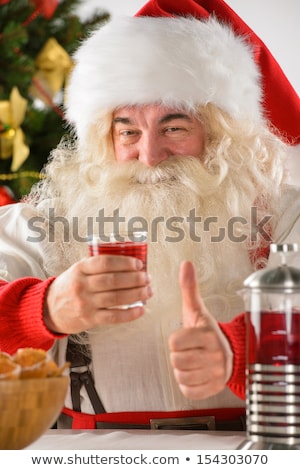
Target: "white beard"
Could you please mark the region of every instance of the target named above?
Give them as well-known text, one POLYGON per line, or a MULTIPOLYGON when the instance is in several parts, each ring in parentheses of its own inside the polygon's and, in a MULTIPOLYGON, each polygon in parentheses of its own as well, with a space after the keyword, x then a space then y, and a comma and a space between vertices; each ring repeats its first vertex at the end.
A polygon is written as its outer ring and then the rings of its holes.
MULTIPOLYGON (((107 411, 185 409, 242 406, 242 402, 227 389, 210 399, 192 402, 183 397, 175 380, 169 360, 168 341, 171 332, 180 327, 181 319, 181 295, 178 283, 179 264, 186 259, 192 260, 196 266, 201 293, 208 308, 218 320, 227 321, 243 310, 243 300, 236 292, 253 269, 248 256, 248 240, 240 243, 233 242, 227 232, 221 242, 213 242, 212 237, 219 235, 219 228, 227 228, 230 217, 237 215, 249 220, 251 206, 256 197, 255 184, 251 189, 240 191, 239 177, 234 181, 229 176, 220 185, 220 177, 207 173, 199 160, 189 157, 175 158, 154 168, 147 168, 135 161, 124 164, 108 163, 100 168, 94 165, 76 185, 65 185, 62 194, 62 200, 68 209, 66 213, 73 235, 69 243, 61 243, 63 254, 50 253, 46 268, 50 276, 56 274, 82 257, 88 255, 87 243, 76 241, 74 223, 78 221, 80 237, 91 235, 91 227, 86 226, 88 217, 95 219, 103 209, 105 217, 111 217, 117 209, 118 215, 125 218, 125 226, 134 217, 141 217, 148 224, 149 236, 148 270, 151 275, 154 295, 147 303, 145 315, 136 321, 118 325, 102 326, 88 333, 96 365, 94 370, 95 382, 107 411), (202 241, 192 241, 191 223, 187 219, 192 209, 195 217, 202 217, 201 222, 195 224, 195 233, 202 241), (179 217, 177 226, 182 232, 171 231, 167 223, 172 217, 179 217), (218 217, 218 223, 212 222, 207 231, 204 221, 213 216, 218 217), (163 217, 163 221, 157 224, 152 223, 158 217, 163 217), (185 234, 178 242, 178 233, 185 234), (173 242, 167 240, 173 237, 173 242), (112 375, 111 363, 114 371, 112 375)), ((91 412, 89 400, 84 400, 83 411, 91 412)), ((62 238, 61 223, 57 228, 56 238, 62 238)), ((241 226, 247 235, 250 230, 250 224, 241 226)), ((93 232, 97 236, 98 224, 94 223, 93 232)), ((105 227, 109 231, 113 230, 108 223, 105 227)), ((234 235, 242 235, 241 231, 234 235)))
MULTIPOLYGON (((103 168, 93 166, 90 187, 83 183, 65 188, 64 200, 72 236, 70 243, 64 243, 64 264, 61 255, 56 260, 52 253, 47 266, 48 274, 56 274, 82 257, 88 255, 87 243, 78 242, 78 235, 83 238, 92 234, 99 235, 99 224, 95 219, 100 214, 106 218, 105 229, 109 232, 113 231, 113 223, 107 222, 107 218, 117 216, 125 219, 117 228, 128 228, 129 222, 135 220, 134 228, 147 229, 149 233, 148 262, 148 270, 151 275, 154 295, 148 305, 150 310, 159 311, 164 310, 164 315, 171 315, 174 319, 175 311, 180 314, 180 292, 178 284, 178 274, 180 263, 186 259, 192 260, 196 266, 201 292, 208 305, 212 302, 219 306, 214 313, 218 319, 229 320, 242 308, 242 299, 235 294, 252 269, 247 250, 249 239, 238 243, 231 240, 228 231, 228 220, 234 216, 243 217, 249 224, 236 226, 235 236, 241 236, 243 232, 249 237, 250 223, 250 208, 256 196, 254 186, 252 192, 241 191, 238 199, 240 183, 231 179, 219 185, 219 177, 208 173, 199 160, 191 157, 174 157, 171 161, 163 162, 156 168, 148 168, 136 161, 123 164, 110 162, 103 168), (194 217, 201 217, 201 221, 193 224, 188 218, 191 213, 194 217), (221 234, 220 230, 225 230, 223 239, 219 242, 213 241, 221 234), (208 217, 218 217, 216 222, 208 217), (234 261, 238 260, 238 268, 234 261)), ((56 237, 63 235, 56 232, 56 237)))

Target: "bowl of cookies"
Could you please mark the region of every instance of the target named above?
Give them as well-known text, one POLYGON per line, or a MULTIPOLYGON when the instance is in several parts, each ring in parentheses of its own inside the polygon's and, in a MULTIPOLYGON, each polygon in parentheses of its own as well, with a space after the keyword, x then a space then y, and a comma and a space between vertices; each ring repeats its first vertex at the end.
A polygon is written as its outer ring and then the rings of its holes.
POLYGON ((21 348, 13 355, 0 351, 0 401, 1 405, 0 422, 0 449, 10 450, 15 449, 23 449, 36 440, 55 423, 63 407, 69 383, 69 377, 63 374, 70 364, 66 363, 60 369, 45 350, 31 348, 21 348))

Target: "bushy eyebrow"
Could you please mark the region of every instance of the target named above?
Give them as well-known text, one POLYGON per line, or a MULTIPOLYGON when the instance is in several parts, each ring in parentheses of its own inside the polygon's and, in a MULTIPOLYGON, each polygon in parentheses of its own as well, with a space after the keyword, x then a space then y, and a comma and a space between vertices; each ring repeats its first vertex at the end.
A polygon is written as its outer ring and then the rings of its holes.
POLYGON ((133 124, 131 120, 129 118, 123 117, 115 117, 117 118, 113 118, 113 124, 121 123, 124 124, 133 124))
POLYGON ((162 117, 159 122, 161 124, 165 124, 173 120, 179 119, 183 119, 188 121, 191 122, 192 120, 190 116, 186 114, 182 113, 171 113, 162 117))
MULTIPOLYGON (((159 124, 165 124, 173 120, 179 119, 183 119, 188 121, 191 122, 192 120, 190 116, 186 114, 182 113, 169 113, 164 116, 159 120, 159 124)), ((115 124, 119 123, 128 125, 133 124, 133 123, 130 118, 124 117, 117 117, 113 118, 113 124, 115 124)))

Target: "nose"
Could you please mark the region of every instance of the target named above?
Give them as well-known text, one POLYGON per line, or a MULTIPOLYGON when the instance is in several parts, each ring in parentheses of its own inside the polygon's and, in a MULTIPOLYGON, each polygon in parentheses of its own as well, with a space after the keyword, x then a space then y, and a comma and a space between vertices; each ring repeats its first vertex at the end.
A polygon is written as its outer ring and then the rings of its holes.
POLYGON ((161 161, 165 160, 169 157, 169 153, 161 141, 160 136, 155 135, 155 133, 146 133, 141 136, 139 141, 138 156, 138 160, 145 165, 149 167, 154 167, 158 165, 161 161))

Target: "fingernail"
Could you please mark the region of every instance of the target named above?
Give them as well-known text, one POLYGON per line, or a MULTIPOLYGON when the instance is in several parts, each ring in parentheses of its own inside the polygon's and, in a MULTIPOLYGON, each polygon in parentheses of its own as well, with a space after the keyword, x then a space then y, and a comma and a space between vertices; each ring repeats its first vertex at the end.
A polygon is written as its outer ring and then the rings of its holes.
POLYGON ((143 268, 143 263, 140 259, 136 259, 136 267, 139 271, 140 270, 143 268))

